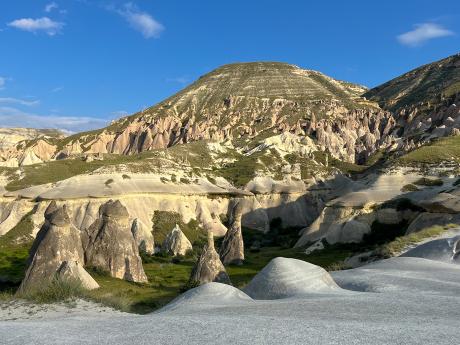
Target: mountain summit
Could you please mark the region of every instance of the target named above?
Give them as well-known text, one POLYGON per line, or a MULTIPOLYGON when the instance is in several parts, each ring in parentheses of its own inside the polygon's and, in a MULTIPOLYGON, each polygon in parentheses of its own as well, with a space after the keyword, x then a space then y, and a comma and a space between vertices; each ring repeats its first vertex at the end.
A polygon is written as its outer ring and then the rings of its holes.
MULTIPOLYGON (((47 152, 46 157, 61 159, 83 153, 99 153, 132 154, 163 148, 199 140, 212 140, 223 141, 241 139, 251 140, 288 132, 300 135, 307 135, 315 139, 322 150, 330 152, 336 158, 351 162, 363 160, 383 144, 388 145, 391 141, 389 137, 393 123, 390 113, 381 110, 378 105, 360 96, 366 89, 362 86, 333 79, 319 72, 302 69, 293 65, 275 62, 252 62, 225 65, 201 77, 191 85, 169 98, 143 111, 116 121, 104 129, 74 135, 63 140, 47 141, 47 150, 40 149, 47 152)), ((36 150, 32 150, 38 159, 29 159, 35 162, 46 159, 36 150)), ((13 152, 10 156, 18 155, 13 152)))

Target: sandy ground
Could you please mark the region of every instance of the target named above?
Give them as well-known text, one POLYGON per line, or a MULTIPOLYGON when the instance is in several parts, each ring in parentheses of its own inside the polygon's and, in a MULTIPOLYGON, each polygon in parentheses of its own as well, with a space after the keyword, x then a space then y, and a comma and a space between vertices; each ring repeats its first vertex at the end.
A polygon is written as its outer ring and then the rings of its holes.
POLYGON ((321 273, 292 259, 285 259, 260 274, 257 284, 267 298, 277 298, 280 286, 284 290, 283 299, 256 300, 237 289, 222 284, 212 283, 189 291, 158 312, 143 316, 125 314, 82 302, 71 308, 64 305, 50 312, 39 311, 33 315, 28 314, 28 308, 18 303, 0 310, 1 320, 7 320, 0 322, 0 344, 21 345, 34 344, 130 344, 325 344, 457 344, 460 321, 460 265, 418 257, 398 257, 350 270, 331 273, 338 287, 321 273), (285 272, 278 277, 272 273, 281 268, 285 272), (304 288, 308 280, 314 288, 310 290, 304 288), (19 310, 8 316, 12 308, 19 310))

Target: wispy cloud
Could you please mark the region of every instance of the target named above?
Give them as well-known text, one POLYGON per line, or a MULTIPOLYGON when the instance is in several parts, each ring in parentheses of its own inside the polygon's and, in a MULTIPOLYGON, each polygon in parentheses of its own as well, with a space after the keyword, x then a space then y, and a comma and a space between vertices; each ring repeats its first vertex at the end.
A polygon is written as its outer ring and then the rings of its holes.
POLYGON ((56 93, 61 91, 65 88, 61 86, 58 87, 56 87, 50 90, 51 93, 56 93))
POLYGON ((164 29, 164 26, 153 18, 149 13, 140 10, 136 5, 130 2, 124 4, 121 8, 114 9, 116 13, 123 17, 129 24, 132 28, 138 31, 146 38, 158 38, 160 34, 164 29))
POLYGON ((11 107, 0 107, 0 127, 19 127, 42 128, 55 128, 72 132, 79 132, 104 127, 109 123, 110 119, 103 119, 90 117, 66 116, 51 115, 47 116, 24 112, 18 109, 11 107))
POLYGON ((430 40, 443 37, 450 36, 454 35, 454 32, 449 30, 438 24, 434 23, 424 23, 415 25, 413 30, 404 33, 397 36, 397 39, 401 44, 413 47, 418 46, 430 40))
POLYGON ((6 80, 8 80, 4 77, 1 77, 0 75, 0 90, 2 90, 5 88, 6 80))
POLYGON ((60 32, 65 24, 61 22, 55 21, 47 17, 43 17, 35 19, 31 18, 27 18, 17 19, 7 24, 8 26, 13 27, 17 29, 34 33, 40 32, 44 32, 50 36, 53 36, 60 32))
POLYGON ((38 100, 27 100, 10 97, 0 97, 0 104, 16 104, 26 106, 34 106, 40 104, 40 101, 38 100))
POLYGON ((52 2, 47 4, 46 5, 44 9, 45 12, 49 13, 53 11, 54 9, 58 9, 59 6, 58 5, 56 2, 52 2))

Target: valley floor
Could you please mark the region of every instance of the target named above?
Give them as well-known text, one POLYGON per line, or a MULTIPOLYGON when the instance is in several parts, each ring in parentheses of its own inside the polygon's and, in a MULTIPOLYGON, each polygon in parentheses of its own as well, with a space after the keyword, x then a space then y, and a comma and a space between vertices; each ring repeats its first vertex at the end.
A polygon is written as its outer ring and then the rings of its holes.
MULTIPOLYGON (((451 263, 446 259, 430 260, 422 257, 396 257, 350 270, 333 272, 332 277, 339 286, 328 289, 320 287, 294 294, 285 299, 256 300, 235 288, 215 283, 208 284, 189 291, 161 310, 147 315, 132 315, 108 310, 100 312, 95 306, 85 312, 83 307, 77 303, 73 312, 58 311, 26 320, 22 319, 0 322, 0 344, 18 345, 41 344, 204 344, 212 343, 225 344, 447 344, 457 344, 460 313, 460 265, 451 263)), ((306 271, 295 276, 282 275, 280 284, 294 288, 298 282, 316 279, 306 271)), ((288 272, 290 264, 299 261, 285 258, 288 272)), ((7 308, 0 310, 2 317, 8 312, 7 308)), ((444 248, 450 247, 449 240, 445 239, 444 248)), ((428 251, 419 251, 420 256, 428 251)))

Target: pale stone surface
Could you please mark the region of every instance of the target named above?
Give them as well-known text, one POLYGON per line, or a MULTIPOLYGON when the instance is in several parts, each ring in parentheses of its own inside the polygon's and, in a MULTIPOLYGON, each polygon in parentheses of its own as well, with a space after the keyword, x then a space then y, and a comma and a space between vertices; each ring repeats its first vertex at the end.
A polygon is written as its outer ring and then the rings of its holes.
POLYGON ((230 215, 229 226, 227 233, 226 233, 219 251, 220 259, 224 265, 232 264, 236 264, 241 265, 244 260, 244 245, 241 226, 241 222, 244 200, 236 200, 232 206, 231 217, 230 215))
POLYGON ((341 292, 341 290, 337 285, 329 274, 322 268, 304 261, 280 257, 271 260, 269 264, 253 278, 245 288, 244 292, 254 299, 258 299, 267 300, 294 297, 299 297, 306 294, 317 293, 322 293, 341 292))
POLYGON ((30 254, 28 267, 26 273, 19 290, 24 291, 32 290, 41 286, 46 286, 46 282, 51 281, 55 276, 63 262, 76 262, 80 264, 84 264, 84 255, 79 231, 72 225, 64 207, 58 207, 53 202, 47 209, 45 213, 45 223, 40 230, 33 244, 30 254))
POLYGON ((180 255, 185 255, 188 251, 192 250, 192 245, 188 239, 177 224, 166 237, 162 245, 162 251, 175 256, 180 255))
POLYGON ((135 218, 132 223, 131 230, 140 251, 144 252, 151 255, 154 253, 154 249, 155 245, 152 231, 140 220, 137 218, 135 218))
POLYGON ((208 232, 208 242, 205 246, 198 260, 193 269, 191 274, 190 281, 197 282, 204 284, 212 282, 216 282, 228 284, 231 284, 230 280, 226 272, 225 268, 220 259, 218 254, 215 249, 214 244, 213 234, 210 232, 208 232))
POLYGON ((56 276, 62 279, 67 280, 74 280, 80 282, 83 288, 90 290, 96 289, 100 287, 99 285, 91 276, 81 265, 78 261, 64 261, 57 271, 56 276))
POLYGON ((86 264, 109 272, 112 277, 138 282, 147 282, 147 278, 144 271, 136 242, 131 232, 131 226, 126 208, 118 201, 109 201, 101 206, 99 212, 99 217, 87 231, 87 237, 84 241, 86 264))

